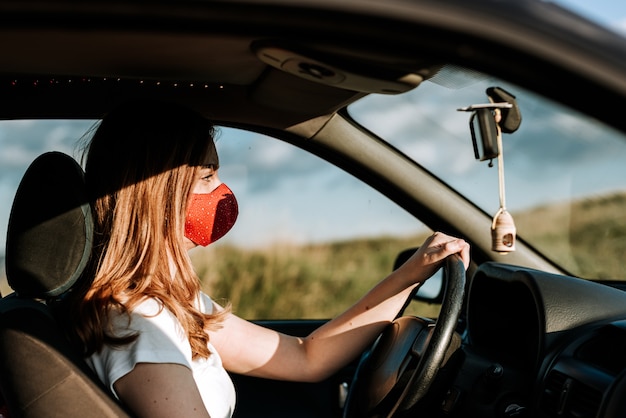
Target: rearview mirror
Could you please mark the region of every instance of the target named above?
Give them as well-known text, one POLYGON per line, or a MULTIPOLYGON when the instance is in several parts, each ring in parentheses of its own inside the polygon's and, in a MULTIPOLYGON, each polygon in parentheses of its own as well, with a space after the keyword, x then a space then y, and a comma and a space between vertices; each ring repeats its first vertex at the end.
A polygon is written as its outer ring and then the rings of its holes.
POLYGON ((495 119, 491 109, 487 108, 477 108, 472 114, 469 122, 475 157, 477 159, 481 161, 490 160, 497 158, 499 154, 498 150, 497 137, 498 133, 495 119))

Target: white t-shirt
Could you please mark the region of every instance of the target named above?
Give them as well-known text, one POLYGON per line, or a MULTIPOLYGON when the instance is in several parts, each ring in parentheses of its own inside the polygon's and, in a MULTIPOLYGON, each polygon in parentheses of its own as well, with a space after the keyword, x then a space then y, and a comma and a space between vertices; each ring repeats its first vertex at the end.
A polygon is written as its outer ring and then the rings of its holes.
MULTIPOLYGON (((102 350, 87 359, 89 365, 117 397, 112 384, 131 371, 139 363, 171 363, 183 365, 191 369, 206 408, 212 418, 230 418, 234 411, 236 397, 233 383, 223 366, 220 356, 212 345, 208 345, 211 354, 208 359, 192 360, 192 356, 190 344, 179 322, 170 311, 164 308, 159 312, 161 305, 156 299, 147 299, 138 305, 132 312, 130 326, 126 315, 116 315, 111 318, 113 330, 118 335, 125 335, 124 332, 139 333, 138 339, 129 345, 116 348, 105 345, 102 350)), ((213 308, 213 303, 207 295, 201 292, 200 307, 203 312, 210 313, 213 308)))

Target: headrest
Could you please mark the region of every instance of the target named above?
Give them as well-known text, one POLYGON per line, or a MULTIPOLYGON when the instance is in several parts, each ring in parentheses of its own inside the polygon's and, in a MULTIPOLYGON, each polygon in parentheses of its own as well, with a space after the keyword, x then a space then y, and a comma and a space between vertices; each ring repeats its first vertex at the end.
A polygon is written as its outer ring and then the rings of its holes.
POLYGON ((93 234, 93 222, 86 191, 83 170, 73 158, 60 152, 49 152, 41 155, 32 162, 23 177, 17 191, 11 210, 7 232, 6 253, 6 270, 8 282, 17 295, 22 297, 47 298, 59 296, 73 285, 81 274, 88 260, 91 250, 93 234))

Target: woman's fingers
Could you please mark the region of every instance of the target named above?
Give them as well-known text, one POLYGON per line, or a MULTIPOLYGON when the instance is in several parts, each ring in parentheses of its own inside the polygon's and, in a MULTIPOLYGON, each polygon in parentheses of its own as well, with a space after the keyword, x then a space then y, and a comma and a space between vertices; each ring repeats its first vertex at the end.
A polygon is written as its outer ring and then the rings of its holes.
POLYGON ((462 239, 457 238, 438 232, 428 237, 418 252, 422 251, 423 257, 420 257, 422 262, 425 266, 432 264, 437 264, 451 254, 459 254, 466 268, 469 266, 469 244, 462 239))

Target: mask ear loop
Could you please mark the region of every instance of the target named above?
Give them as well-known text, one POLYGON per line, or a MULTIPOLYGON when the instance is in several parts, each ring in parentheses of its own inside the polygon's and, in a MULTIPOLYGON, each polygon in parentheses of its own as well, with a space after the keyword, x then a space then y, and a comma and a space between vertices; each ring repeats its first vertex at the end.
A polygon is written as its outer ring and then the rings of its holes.
POLYGON ((499 123, 501 119, 500 109, 494 109, 497 133, 498 159, 499 198, 500 202, 500 207, 493 219, 491 231, 492 239, 492 250, 504 254, 515 251, 516 229, 512 216, 506 210, 503 151, 501 129, 499 123))

